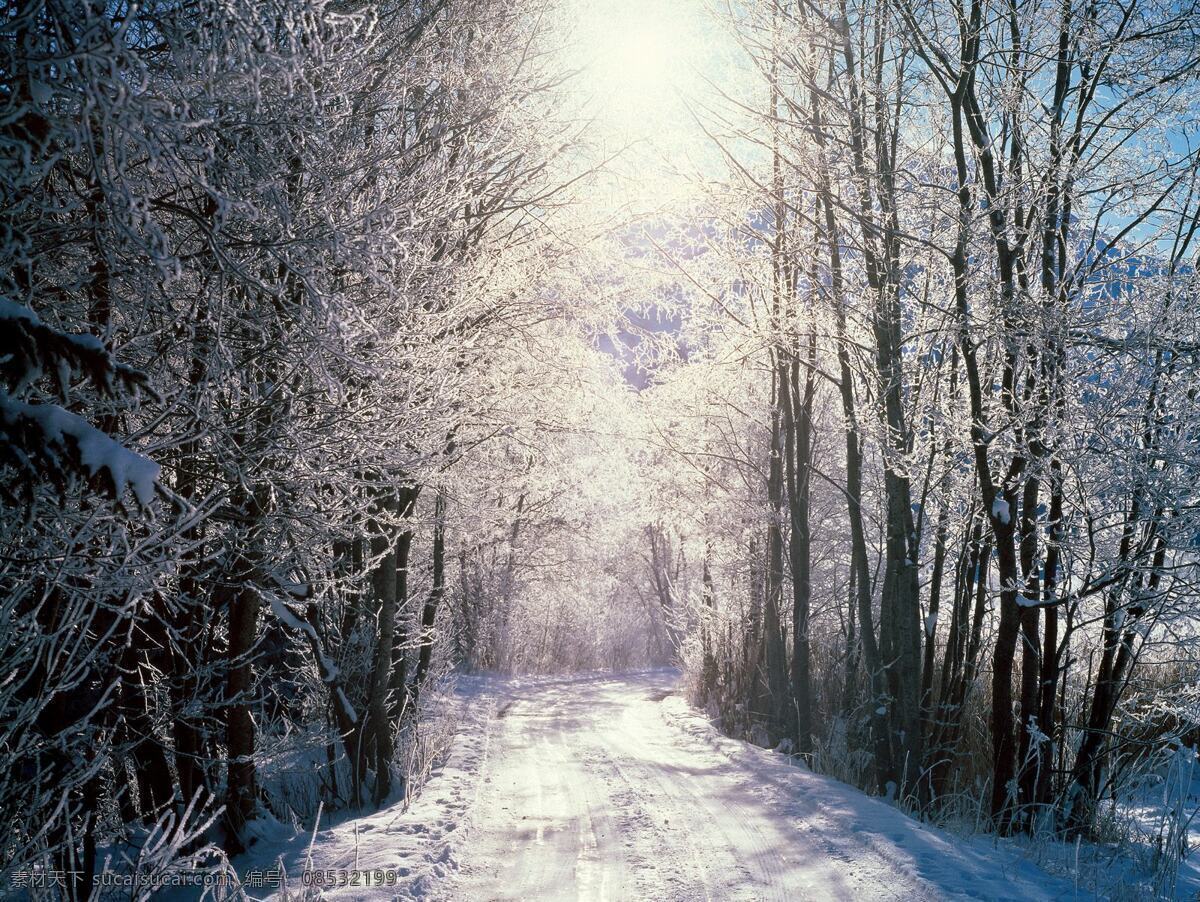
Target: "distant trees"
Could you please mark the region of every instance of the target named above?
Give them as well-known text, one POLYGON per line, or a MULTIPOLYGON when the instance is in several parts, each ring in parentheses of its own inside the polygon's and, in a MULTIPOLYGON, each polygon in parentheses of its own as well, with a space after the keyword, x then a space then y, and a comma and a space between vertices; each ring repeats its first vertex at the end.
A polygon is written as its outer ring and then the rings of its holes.
POLYGON ((679 566, 671 537, 647 529, 642 520, 653 478, 639 454, 637 402, 612 358, 590 346, 585 333, 564 333, 561 322, 530 325, 520 348, 492 359, 493 404, 475 428, 504 433, 468 451, 471 463, 454 474, 447 496, 483 499, 469 508, 447 506, 447 533, 458 540, 446 547, 447 585, 461 587, 453 597, 465 660, 473 666, 506 671, 545 673, 567 670, 620 669, 674 659, 673 637, 683 626, 686 585, 667 585, 679 566), (679 597, 679 612, 667 610, 663 598, 679 597))

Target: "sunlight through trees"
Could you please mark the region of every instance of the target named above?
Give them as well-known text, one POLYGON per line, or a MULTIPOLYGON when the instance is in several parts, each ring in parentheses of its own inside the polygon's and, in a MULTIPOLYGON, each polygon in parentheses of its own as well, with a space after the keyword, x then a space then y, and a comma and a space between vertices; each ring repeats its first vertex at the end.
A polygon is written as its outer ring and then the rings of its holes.
MULTIPOLYGON (((926 819, 1062 840, 1100 839, 1131 786, 1200 741, 1198 612, 1200 11, 1192 0, 887 0, 396 2, 201 0, 187 4, 45 0, 7 5, 0 37, 0 753, 0 873, 64 871, 63 897, 85 900, 102 869, 223 872, 274 826, 402 802, 418 790, 445 747, 454 674, 474 670, 529 674, 678 666, 690 697, 726 734, 786 753, 926 819)), ((1166 892, 1188 843, 1182 802, 1153 876, 1154 892, 1166 892)))

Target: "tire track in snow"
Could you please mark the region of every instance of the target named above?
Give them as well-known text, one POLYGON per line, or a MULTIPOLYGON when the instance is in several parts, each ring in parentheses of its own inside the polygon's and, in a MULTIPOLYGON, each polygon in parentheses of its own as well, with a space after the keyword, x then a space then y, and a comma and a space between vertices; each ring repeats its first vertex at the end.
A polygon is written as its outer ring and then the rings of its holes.
POLYGON ((590 732, 579 711, 572 712, 569 704, 555 704, 555 692, 548 698, 539 698, 537 706, 522 700, 507 707, 493 760, 499 764, 489 778, 489 796, 482 802, 478 820, 490 827, 477 836, 474 853, 462 876, 462 886, 453 898, 508 899, 570 898, 593 900, 624 899, 622 857, 612 845, 613 830, 605 809, 612 803, 585 771, 579 753, 590 732))
POLYGON ((722 810, 715 811, 708 794, 720 788, 719 775, 707 769, 695 773, 696 767, 681 757, 656 710, 658 704, 654 699, 633 701, 623 712, 620 727, 607 736, 616 775, 627 785, 642 810, 655 812, 648 818, 655 834, 639 843, 652 855, 660 853, 664 843, 676 850, 672 858, 681 872, 664 891, 684 899, 764 899, 759 890, 771 881, 758 879, 748 866, 748 859, 761 857, 766 848, 760 833, 756 841, 744 842, 753 834, 744 828, 746 822, 736 801, 723 795, 722 810), (697 828, 710 830, 715 825, 726 842, 719 845, 711 844, 711 834, 701 837, 697 828), (744 831, 741 836, 729 828, 736 826, 744 831))
POLYGON ((615 677, 595 676, 516 682, 522 694, 495 723, 487 774, 459 877, 439 889, 439 897, 464 902, 497 899, 556 900, 887 900, 995 899, 1008 894, 1031 900, 1074 899, 1071 889, 1016 861, 1001 862, 965 842, 907 819, 898 811, 847 786, 787 764, 779 755, 718 735, 705 718, 672 693, 677 675, 663 672, 615 677))

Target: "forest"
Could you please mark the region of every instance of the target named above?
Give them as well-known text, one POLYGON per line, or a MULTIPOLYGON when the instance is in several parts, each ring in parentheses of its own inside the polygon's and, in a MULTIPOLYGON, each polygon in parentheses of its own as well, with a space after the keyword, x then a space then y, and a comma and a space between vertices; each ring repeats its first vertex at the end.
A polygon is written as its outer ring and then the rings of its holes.
POLYGON ((1175 898, 1179 869, 1200 839, 1200 771, 1192 785, 1200 716, 1200 4, 1185 0, 7 0, 0 30, 0 888, 33 899, 150 898, 155 886, 108 896, 97 888, 101 872, 228 874, 279 823, 299 829, 410 805, 447 759, 469 681, 675 669, 680 693, 724 735, 850 785, 931 826, 968 823, 997 842, 1145 846, 1148 880, 1132 898, 1175 898), (1135 839, 1124 813, 1132 787, 1152 786, 1158 833, 1135 839))

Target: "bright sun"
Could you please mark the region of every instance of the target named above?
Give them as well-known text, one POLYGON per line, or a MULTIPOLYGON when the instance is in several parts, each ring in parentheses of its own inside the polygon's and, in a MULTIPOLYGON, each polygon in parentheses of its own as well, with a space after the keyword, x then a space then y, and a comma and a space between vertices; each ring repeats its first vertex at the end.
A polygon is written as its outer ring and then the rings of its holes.
POLYGON ((578 103, 578 117, 588 123, 584 152, 594 164, 603 159, 606 176, 600 180, 595 204, 633 209, 660 208, 670 194, 683 193, 692 180, 680 174, 698 169, 696 158, 707 150, 707 138, 697 129, 695 112, 724 55, 709 26, 704 0, 575 0, 567 3, 570 36, 564 46, 568 67, 576 72, 569 89, 578 103))
POLYGON ((614 28, 595 49, 596 55, 590 63, 599 87, 629 95, 644 92, 652 93, 676 83, 686 74, 683 70, 685 59, 678 42, 679 35, 673 33, 667 22, 645 21, 623 29, 614 28))
POLYGON ((681 95, 693 86, 697 68, 694 14, 685 2, 658 0, 603 0, 579 3, 576 51, 580 70, 580 88, 603 125, 634 133, 627 137, 640 138, 643 133, 660 133, 665 123, 678 119, 683 111, 681 95))

